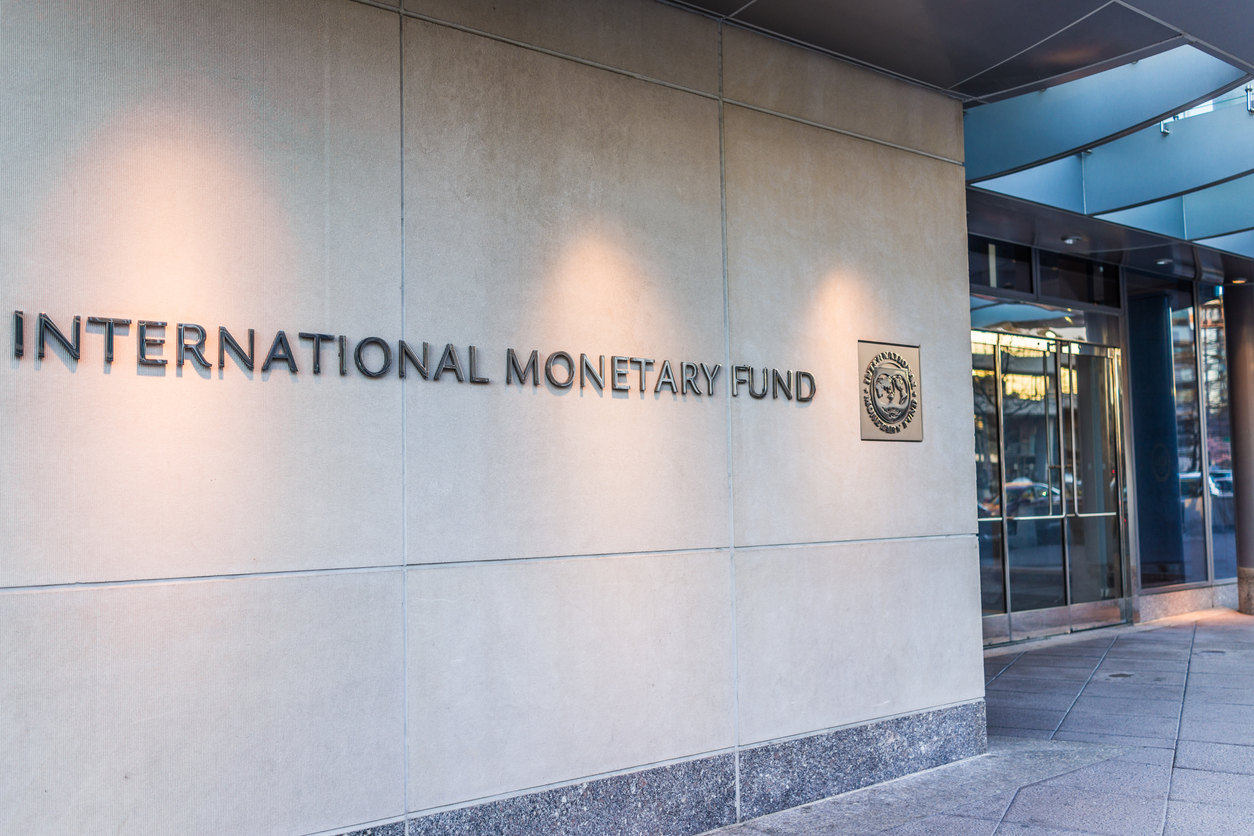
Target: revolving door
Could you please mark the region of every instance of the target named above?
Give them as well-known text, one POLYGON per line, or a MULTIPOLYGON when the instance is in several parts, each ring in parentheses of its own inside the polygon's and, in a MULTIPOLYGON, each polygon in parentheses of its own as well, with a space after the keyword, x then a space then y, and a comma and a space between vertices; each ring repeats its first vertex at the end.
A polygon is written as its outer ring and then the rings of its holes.
POLYGON ((1114 347, 973 330, 972 344, 981 588, 985 642, 994 643, 1061 633, 1125 621, 1129 615, 1120 408, 1120 351, 1114 347))

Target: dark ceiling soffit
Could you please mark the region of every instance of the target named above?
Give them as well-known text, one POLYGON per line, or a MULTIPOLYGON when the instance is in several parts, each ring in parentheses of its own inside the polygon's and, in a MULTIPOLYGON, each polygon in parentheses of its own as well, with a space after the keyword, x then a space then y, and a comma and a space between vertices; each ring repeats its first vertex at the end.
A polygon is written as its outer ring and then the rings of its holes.
POLYGON ((1070 75, 1075 78, 1134 59, 1118 60, 1180 37, 1179 31, 1124 5, 1112 2, 1101 6, 1017 54, 984 69, 972 77, 952 85, 953 91, 987 101, 1004 97, 1008 91, 1040 88, 1047 79, 1070 75))
POLYGON ((964 100, 964 106, 969 108, 996 102, 1060 85, 1157 55, 1183 45, 1197 46, 1182 36, 1177 36, 1138 50, 1036 82, 979 97, 969 97, 964 100))
POLYGON ((709 8, 680 0, 656 0, 662 3, 717 20, 725 24, 766 36, 805 49, 833 57, 838 59, 931 91, 940 93, 964 103, 975 100, 971 97, 963 95, 855 57, 824 48, 809 42, 729 17, 731 13, 739 10, 745 3, 727 3, 726 6, 734 7, 731 12, 720 14, 709 8))
MULTIPOLYGON (((1103 75, 1089 76, 1052 89, 1049 103, 1036 97, 1016 98, 967 110, 963 116, 966 139, 965 157, 969 184, 1010 174, 1088 150, 1135 133, 1219 95, 1250 79, 1250 75, 1207 54, 1212 63, 1208 77, 1200 80, 1204 87, 1170 89, 1170 84, 1181 85, 1179 63, 1187 63, 1202 53, 1183 47, 1148 58, 1157 65, 1152 71, 1158 78, 1127 79, 1124 90, 1112 89, 1114 80, 1103 75), (1095 120, 1075 118, 1078 108, 1102 112, 1105 125, 1091 127, 1099 132, 1096 136, 1079 133, 1078 126, 1090 127, 1095 120), (1139 88, 1140 100, 1134 98, 1133 88, 1139 88), (1051 143, 1050 128, 1055 132, 1051 143), (1179 60, 1169 59, 1179 53, 1179 60)), ((1110 72, 1120 72, 1124 66, 1110 72)))
POLYGON ((1254 278, 1254 261, 1237 255, 1179 239, 1163 236, 972 187, 968 187, 968 233, 975 235, 1108 261, 1137 269, 1165 272, 1156 262, 1164 258, 1173 260, 1169 272, 1184 278, 1200 278, 1215 282, 1234 277, 1254 278), (1063 243, 1062 237, 1076 235, 1082 239, 1077 245, 1069 246, 1063 243))

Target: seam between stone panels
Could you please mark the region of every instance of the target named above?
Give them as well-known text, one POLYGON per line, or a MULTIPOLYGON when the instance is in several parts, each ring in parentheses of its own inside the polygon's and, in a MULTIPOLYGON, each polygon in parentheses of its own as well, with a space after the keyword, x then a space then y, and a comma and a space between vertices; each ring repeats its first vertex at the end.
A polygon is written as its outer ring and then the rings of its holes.
MULTIPOLYGON (((672 549, 642 550, 637 551, 549 555, 493 559, 356 566, 227 573, 165 577, 0 586, 0 594, 60 591, 104 587, 115 587, 291 577, 388 571, 409 568, 469 567, 520 563, 603 558, 620 558, 677 555, 714 554, 731 551, 729 545, 672 549)), ((849 545, 975 538, 974 534, 953 534, 824 541, 814 541, 737 547, 737 551, 758 551, 792 549, 834 545, 849 545)))
POLYGON ((741 551, 751 551, 774 550, 835 545, 846 545, 901 542, 911 542, 935 540, 952 540, 973 539, 978 536, 973 533, 956 534, 912 535, 871 538, 858 538, 830 540, 801 541, 743 546, 736 547, 741 551))
MULTIPOLYGON (((741 821, 740 730, 737 588, 736 584, 734 466, 732 430, 732 406, 729 386, 725 386, 725 423, 728 525, 728 567, 730 583, 730 620, 732 664, 731 677, 733 721, 734 763, 734 813, 736 822, 741 821)), ((723 24, 720 20, 717 24, 718 58, 718 124, 719 146, 721 265, 724 324, 724 360, 726 369, 731 372, 730 335, 730 311, 726 161, 726 143, 723 92, 723 24)))
POLYGON ((732 99, 723 99, 727 103, 745 109, 768 115, 883 146, 904 152, 955 165, 965 167, 962 161, 859 133, 759 106, 732 99))
POLYGON ((11 594, 24 594, 110 587, 125 587, 186 584, 255 579, 272 579, 367 573, 379 573, 403 570, 403 566, 395 564, 369 566, 269 571, 270 572, 236 573, 173 577, 59 583, 53 584, 0 587, 0 595, 11 594))
POLYGON ((1015 657, 1005 664, 997 674, 990 678, 988 682, 985 683, 985 689, 987 692, 987 687, 999 677, 1003 674, 1016 662, 1024 655, 1024 652, 1020 652, 1015 655, 1015 657))
POLYGON ((395 12, 405 17, 452 29, 587 66, 699 96, 712 100, 718 100, 717 94, 584 58, 471 27, 404 9, 399 9, 366 0, 353 0, 351 1, 395 12))
POLYGON ((1103 654, 1098 660, 1093 669, 1081 688, 1077 693, 1064 713, 1058 724, 1051 733, 1049 739, 1053 740, 1056 735, 1069 716, 1075 705, 1087 689, 1088 685, 1092 682, 1093 678, 1113 647, 1117 644, 1118 638, 1116 638, 1105 650, 1103 654))
MULTIPOLYGON (((402 606, 401 610, 402 650, 402 712, 403 777, 402 806, 405 813, 409 811, 410 765, 410 679, 408 673, 408 571, 406 567, 408 556, 408 534, 406 380, 402 377, 400 381, 401 501, 401 558, 402 606)), ((405 19, 398 14, 398 85, 400 201, 400 306, 401 334, 406 334, 406 290, 405 137, 405 19)), ((405 833, 409 830, 408 819, 405 819, 405 833)))
MULTIPOLYGON (((357 3, 394 12, 402 16, 441 26, 587 66, 713 100, 730 104, 749 110, 836 133, 842 135, 958 166, 966 167, 962 161, 859 133, 743 102, 724 98, 721 94, 721 70, 718 93, 712 93, 555 50, 528 43, 426 15, 365 0, 351 0, 357 3)), ((879 70, 873 70, 880 74, 892 76, 879 70)))
POLYGON ((1183 710, 1187 701, 1189 686, 1189 676, 1191 669, 1191 664, 1195 646, 1198 627, 1196 620, 1193 625, 1193 630, 1191 636, 1189 654, 1186 666, 1184 688, 1181 698, 1173 749, 1173 756, 1170 771, 1166 798, 1164 799, 1163 818, 1159 833, 1165 833, 1170 796, 1174 781, 1183 715, 1183 710))

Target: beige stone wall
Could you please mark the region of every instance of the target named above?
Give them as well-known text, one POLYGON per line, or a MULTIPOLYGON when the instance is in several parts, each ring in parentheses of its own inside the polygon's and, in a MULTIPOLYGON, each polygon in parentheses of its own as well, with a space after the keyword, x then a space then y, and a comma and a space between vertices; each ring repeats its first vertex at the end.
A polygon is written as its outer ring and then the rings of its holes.
POLYGON ((9 348, 12 310, 26 311, 26 356, 0 366, 0 832, 316 833, 981 698, 960 105, 937 94, 649 0, 409 0, 405 11, 343 0, 222 0, 218 2, 5 0, 0 18, 0 309, 9 348), (504 385, 506 348, 654 358, 724 365, 714 397, 504 385), (898 445, 859 441, 857 339, 921 344, 924 442, 898 445), (302 330, 423 343, 477 347, 489 385, 338 373, 334 344, 315 377, 302 330), (728 397, 731 364, 811 370, 819 389, 811 403, 728 397), (167 321, 164 369, 136 365, 136 324, 118 335, 111 366, 90 315, 167 321), (38 311, 66 330, 74 314, 85 317, 79 362, 52 345, 43 361, 33 356, 38 311), (216 327, 256 332, 257 370, 216 366, 216 327), (207 325, 212 370, 172 362, 176 322, 207 325), (259 366, 278 328, 291 338, 301 372, 259 366))

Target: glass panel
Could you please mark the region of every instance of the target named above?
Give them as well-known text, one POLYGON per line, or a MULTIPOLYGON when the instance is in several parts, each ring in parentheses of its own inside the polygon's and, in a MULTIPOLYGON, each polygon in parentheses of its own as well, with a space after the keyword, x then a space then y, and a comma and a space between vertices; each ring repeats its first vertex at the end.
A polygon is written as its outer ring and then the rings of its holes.
POLYGON ((1236 577, 1236 552, 1232 481, 1232 466, 1225 333, 1221 286, 1200 284, 1201 307, 1199 313, 1200 329, 1199 333, 1204 372, 1203 389, 1207 421, 1207 450, 1209 461, 1207 485, 1211 503, 1211 529, 1214 575, 1216 580, 1236 577))
POLYGON ((1074 506, 1068 513, 1088 514, 1117 512, 1119 508, 1116 437, 1116 418, 1111 365, 1106 357, 1082 353, 1070 353, 1064 367, 1062 390, 1064 406, 1064 443, 1066 447, 1070 497, 1074 506))
POLYGON ((1132 397, 1137 509, 1142 586, 1149 587, 1207 580, 1201 470, 1202 464, 1194 315, 1191 284, 1143 276, 1130 276, 1127 282, 1130 380, 1132 397))
POLYGON ((982 609, 984 615, 1005 613, 1002 535, 1002 522, 984 519, 978 522, 979 557, 982 609))
POLYGON ((1041 295, 1069 301, 1083 302, 1113 307, 1121 307, 1117 266, 1073 256, 1041 250, 1039 254, 1041 295))
POLYGON ((1011 603, 1014 612, 1065 605, 1065 570, 1062 551, 1062 517, 1039 519, 1007 519, 1004 524, 1008 544, 1010 571, 1011 603))
POLYGON ((1121 553, 1118 515, 1090 517, 1067 517, 1072 596, 1072 603, 1080 604, 1122 597, 1121 553))
POLYGON ((1109 345, 1119 345, 1118 318, 1112 315, 1049 306, 1026 302, 1015 302, 976 295, 971 295, 970 302, 972 328, 1047 338, 1056 338, 1109 345))
POLYGON ((1001 342, 1002 399, 1007 515, 1019 518, 1062 514, 1061 477, 1058 450, 1057 408, 1055 376, 1056 356, 1051 342, 1007 335, 1001 342))
POLYGON ((1023 337, 1005 336, 1001 337, 1002 424, 1006 479, 1006 520, 1004 526, 1009 555, 1011 609, 1017 611, 1065 605, 1065 575, 1062 548, 1062 520, 1061 465, 1059 458, 1054 343, 1023 337))
POLYGON ((972 364, 975 425, 975 443, 977 494, 977 517, 982 518, 1001 517, 1000 500, 1001 496, 999 443, 997 408, 997 384, 995 368, 996 335, 972 333, 972 364))
POLYGON ((1005 612, 1005 602, 1001 524, 997 520, 1001 514, 1000 446, 997 406, 997 382, 995 364, 997 345, 997 335, 974 332, 972 336, 972 354, 977 492, 977 516, 979 520, 979 534, 981 593, 983 611, 985 615, 1005 612))
POLYGON ((1012 290, 1028 293, 1032 293, 1031 270, 1031 251, 1029 247, 999 242, 975 236, 969 236, 969 268, 971 285, 1012 290))

